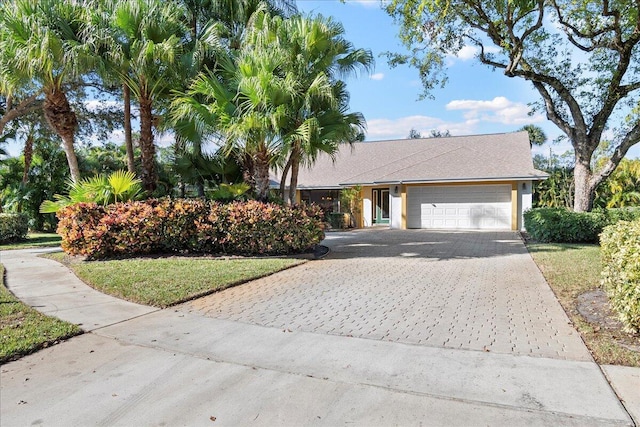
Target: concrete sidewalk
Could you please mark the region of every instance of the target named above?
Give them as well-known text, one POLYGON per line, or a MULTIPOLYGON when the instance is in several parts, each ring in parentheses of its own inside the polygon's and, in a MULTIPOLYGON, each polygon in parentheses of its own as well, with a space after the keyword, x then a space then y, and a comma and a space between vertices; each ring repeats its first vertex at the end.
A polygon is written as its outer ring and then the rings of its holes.
POLYGON ((107 295, 93 289, 81 281, 66 267, 55 261, 40 257, 41 254, 60 251, 60 248, 46 249, 29 249, 6 251, 0 251, 0 263, 5 266, 8 287, 20 300, 44 313, 78 325, 85 331, 90 331, 137 317, 159 309, 129 302, 107 295))
MULTIPOLYGON (((276 328, 207 317, 189 312, 189 306, 160 310, 112 299, 90 289, 56 262, 36 257, 38 250, 0 252, 0 261, 6 266, 8 286, 18 297, 57 316, 78 323, 91 332, 1 367, 0 397, 3 426, 32 424, 99 425, 422 425, 633 425, 596 363, 583 360, 569 360, 434 347, 276 328)), ((634 382, 628 383, 640 370, 621 371, 619 366, 604 368, 631 411, 638 411, 634 382)))

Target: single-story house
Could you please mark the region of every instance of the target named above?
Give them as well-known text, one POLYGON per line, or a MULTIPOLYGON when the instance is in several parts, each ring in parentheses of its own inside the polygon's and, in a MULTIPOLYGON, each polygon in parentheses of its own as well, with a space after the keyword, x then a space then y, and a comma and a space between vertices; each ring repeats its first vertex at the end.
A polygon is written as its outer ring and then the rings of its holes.
MULTIPOLYGON (((333 159, 325 155, 320 156, 311 169, 300 168, 297 195, 298 200, 318 203, 330 210, 339 211, 339 192, 343 189, 359 185, 362 204, 356 223, 360 228, 387 223, 393 229, 421 228, 444 229, 502 229, 519 230, 523 228, 523 212, 532 206, 532 181, 545 179, 547 175, 533 167, 530 144, 527 132, 511 133, 370 142, 362 142, 343 146, 333 159)), ((279 182, 279 177, 274 176, 274 181, 279 182)))

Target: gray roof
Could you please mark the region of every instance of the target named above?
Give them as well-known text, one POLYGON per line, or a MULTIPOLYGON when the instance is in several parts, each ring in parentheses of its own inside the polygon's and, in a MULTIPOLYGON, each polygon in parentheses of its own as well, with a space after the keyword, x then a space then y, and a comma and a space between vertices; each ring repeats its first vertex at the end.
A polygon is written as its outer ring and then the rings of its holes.
MULTIPOLYGON (((495 180, 535 180, 547 178, 547 173, 534 169, 527 132, 450 137, 369 142, 362 142, 343 146, 337 154, 334 162, 328 155, 321 155, 311 169, 302 167, 299 173, 298 188, 336 188, 349 185, 370 185, 390 183, 414 183, 495 180)), ((278 182, 280 177, 274 177, 278 182)))

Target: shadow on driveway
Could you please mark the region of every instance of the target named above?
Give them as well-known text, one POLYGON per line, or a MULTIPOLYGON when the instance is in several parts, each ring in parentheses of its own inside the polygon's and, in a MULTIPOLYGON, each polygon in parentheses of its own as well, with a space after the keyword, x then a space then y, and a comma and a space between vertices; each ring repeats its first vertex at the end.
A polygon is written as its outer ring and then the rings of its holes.
POLYGON ((333 232, 327 233, 323 244, 331 249, 328 259, 375 258, 396 258, 421 258, 437 260, 480 258, 496 257, 514 254, 522 254, 527 252, 518 232, 510 231, 455 231, 367 229, 344 232, 333 232))

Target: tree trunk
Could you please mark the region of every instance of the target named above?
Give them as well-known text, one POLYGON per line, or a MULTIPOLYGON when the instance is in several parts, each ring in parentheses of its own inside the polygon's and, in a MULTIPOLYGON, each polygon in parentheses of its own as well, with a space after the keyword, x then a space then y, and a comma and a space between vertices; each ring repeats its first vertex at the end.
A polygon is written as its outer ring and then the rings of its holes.
POLYGON ((33 155, 33 146, 34 140, 33 133, 31 132, 27 135, 23 152, 24 158, 24 165, 22 183, 27 184, 29 177, 29 173, 33 155))
POLYGON ((131 95, 129 86, 125 83, 123 86, 124 110, 124 128, 125 144, 127 159, 127 168, 130 173, 135 173, 135 168, 134 151, 132 135, 131 116, 131 95))
POLYGON ((574 212, 587 212, 592 210, 595 196, 596 185, 593 184, 593 174, 589 162, 579 159, 577 155, 574 171, 575 194, 574 195, 574 212))
POLYGON ((144 188, 150 196, 157 187, 157 177, 155 169, 155 148, 153 130, 153 125, 152 102, 145 94, 141 94, 139 102, 140 108, 140 135, 141 163, 141 180, 144 188))
POLYGON ((291 157, 291 175, 289 189, 289 194, 287 202, 290 205, 294 205, 296 201, 296 194, 298 175, 300 163, 300 158, 301 156, 299 143, 295 143, 292 148, 291 157))
POLYGON ((43 107, 46 120, 50 126, 63 140, 63 148, 66 155, 72 180, 76 182, 80 180, 80 173, 77 159, 74 148, 74 136, 77 126, 77 117, 71 108, 65 93, 59 87, 55 87, 45 89, 45 99, 43 107))
POLYGON ((261 149, 254 158, 254 171, 253 175, 256 189, 256 199, 263 202, 267 202, 269 198, 270 181, 269 177, 270 161, 270 157, 266 149, 261 149))
POLYGON ((283 169, 280 184, 280 195, 283 201, 286 202, 286 182, 289 171, 291 167, 292 158, 290 153, 290 155, 286 164, 284 168, 283 169))

